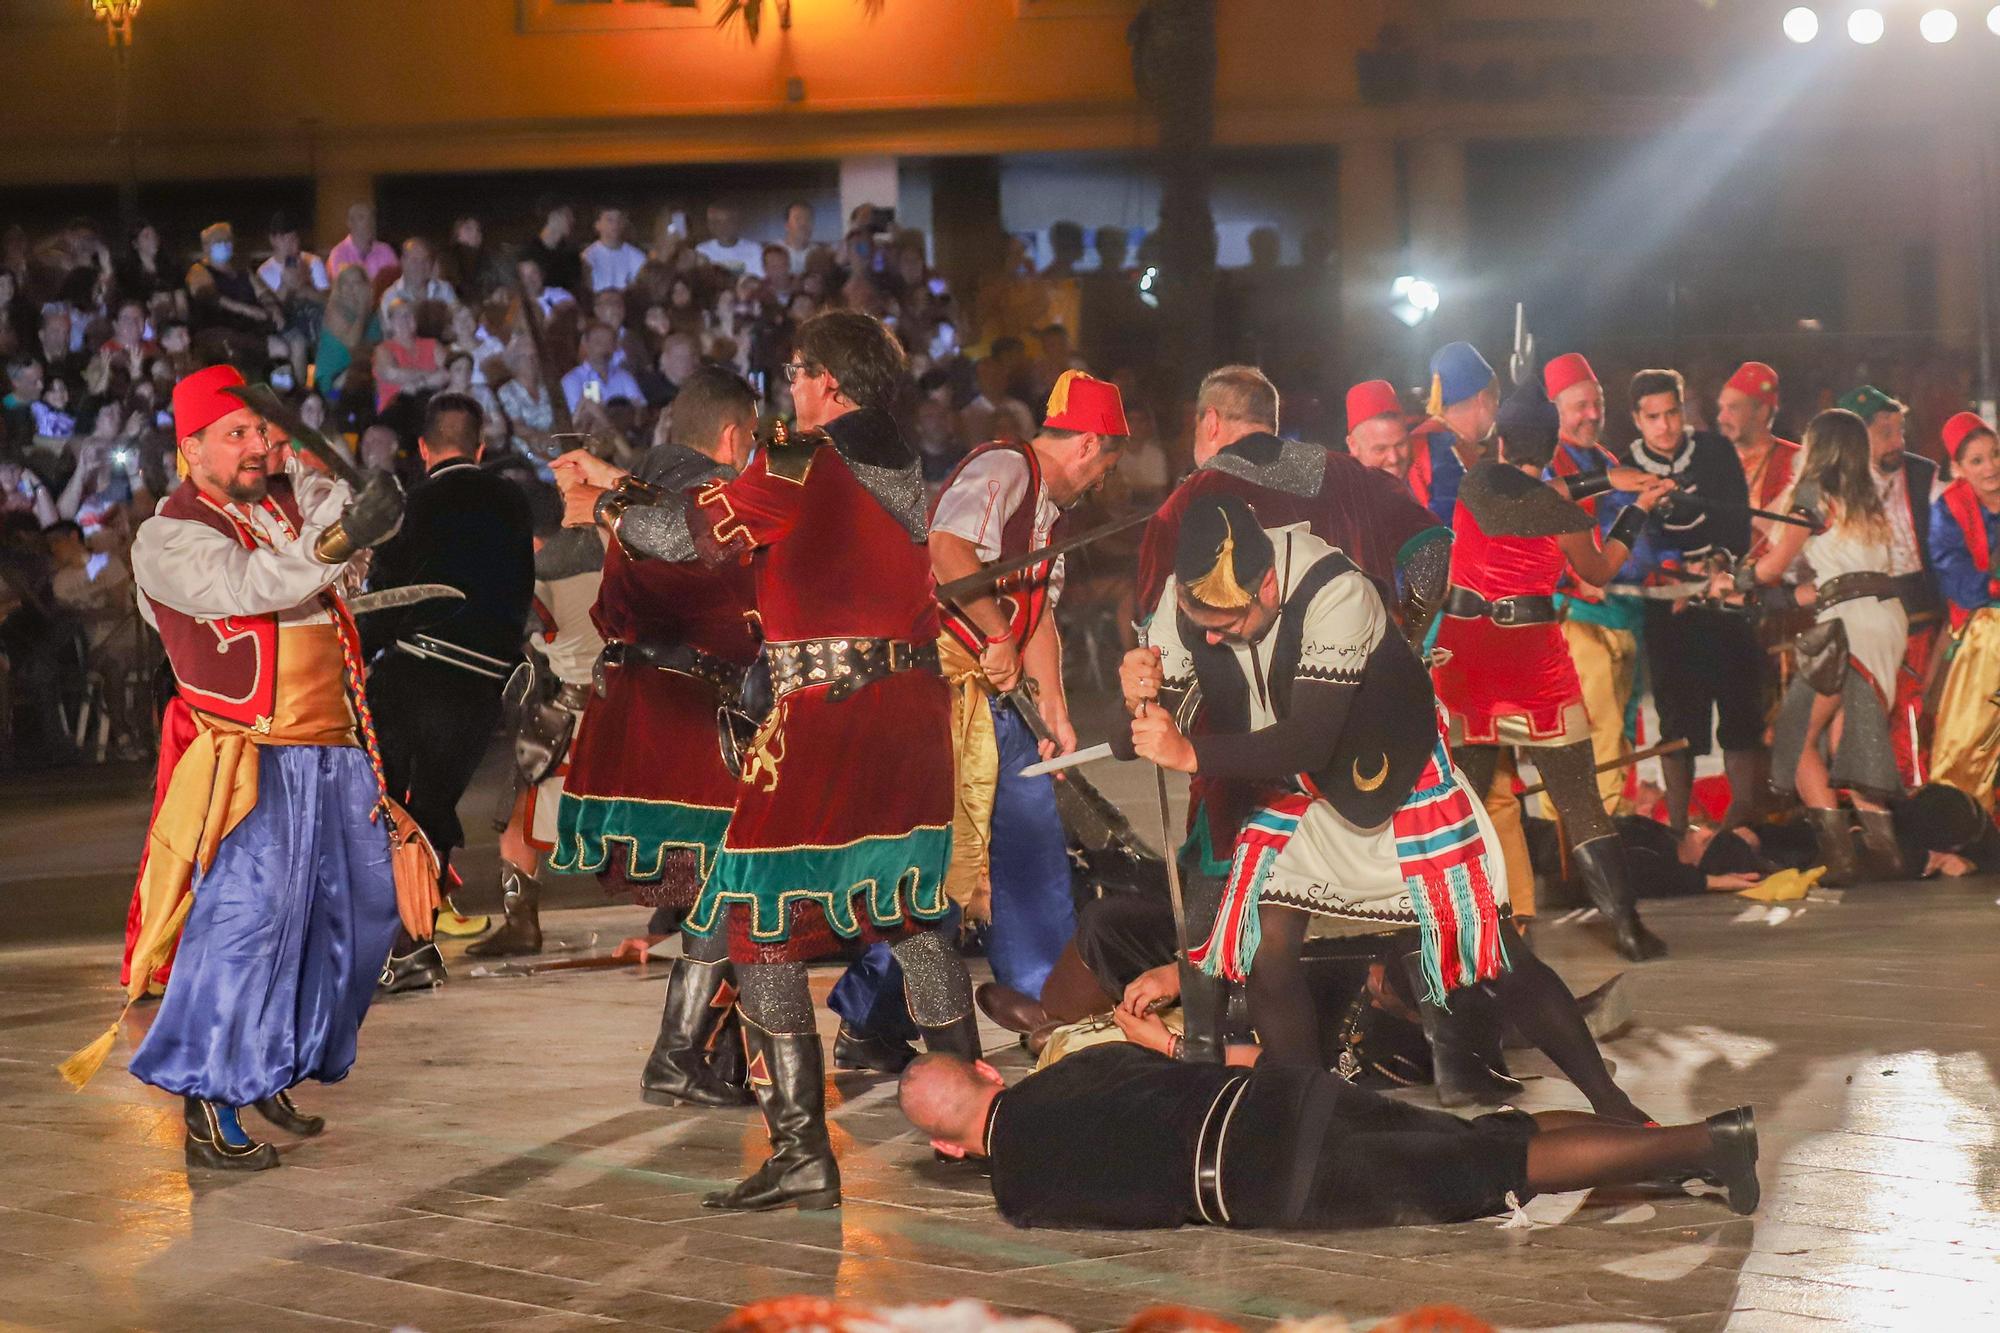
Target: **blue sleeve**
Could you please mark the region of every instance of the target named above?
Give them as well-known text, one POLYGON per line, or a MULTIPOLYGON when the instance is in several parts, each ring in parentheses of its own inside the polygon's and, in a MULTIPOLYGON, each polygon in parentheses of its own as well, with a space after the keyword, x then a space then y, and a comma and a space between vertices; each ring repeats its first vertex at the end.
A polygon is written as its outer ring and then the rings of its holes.
POLYGON ((1977 569, 1964 540, 1964 533, 1942 499, 1931 505, 1930 550, 1942 590, 1952 603, 1966 610, 1978 610, 1990 604, 1990 575, 1977 569))
POLYGON ((1464 470, 1447 436, 1442 441, 1436 433, 1426 438, 1431 464, 1431 481, 1427 506, 1440 523, 1448 527, 1453 523, 1457 497, 1464 470))

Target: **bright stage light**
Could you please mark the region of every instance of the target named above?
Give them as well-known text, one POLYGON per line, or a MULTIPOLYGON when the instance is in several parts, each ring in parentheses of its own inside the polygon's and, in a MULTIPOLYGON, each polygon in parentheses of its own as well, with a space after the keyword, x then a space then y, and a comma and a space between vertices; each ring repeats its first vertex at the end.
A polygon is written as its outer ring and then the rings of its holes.
POLYGON ((1436 312, 1440 304, 1440 292, 1435 284, 1419 277, 1406 275, 1395 278, 1391 289, 1392 303, 1390 309, 1392 315, 1407 326, 1413 328, 1436 312))
POLYGON ((1881 12, 1871 8, 1861 8, 1853 11, 1848 17, 1847 30, 1851 39, 1858 44, 1869 45, 1878 42, 1884 34, 1885 24, 1881 12))
POLYGON ((2000 5, 1997 5, 1988 11, 1986 18, 1986 25, 1991 33, 2000 37, 2000 5))
POLYGON ((1941 44, 1949 41, 1956 35, 1958 24, 1956 16, 1952 11, 1944 9, 1934 9, 1922 14, 1919 23, 1919 32, 1928 43, 1941 44))
POLYGON ((1810 7, 1800 6, 1788 11, 1783 17, 1782 24, 1784 35, 1792 42, 1802 44, 1810 42, 1817 36, 1820 24, 1818 15, 1810 7))

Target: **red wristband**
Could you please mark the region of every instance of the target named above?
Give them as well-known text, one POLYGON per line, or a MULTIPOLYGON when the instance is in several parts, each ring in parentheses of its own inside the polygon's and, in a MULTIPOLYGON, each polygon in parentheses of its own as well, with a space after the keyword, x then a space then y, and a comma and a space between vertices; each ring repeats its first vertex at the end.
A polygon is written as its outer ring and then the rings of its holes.
POLYGON ((986 637, 983 641, 984 647, 990 647, 1013 641, 1013 633, 1010 629, 997 636, 986 637))

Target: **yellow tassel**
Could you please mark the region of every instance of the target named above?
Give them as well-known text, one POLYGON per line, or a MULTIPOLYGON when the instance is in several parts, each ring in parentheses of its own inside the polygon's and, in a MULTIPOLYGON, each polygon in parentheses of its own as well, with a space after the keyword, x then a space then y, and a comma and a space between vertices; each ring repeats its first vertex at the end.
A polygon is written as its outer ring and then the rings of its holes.
POLYGON ((175 458, 177 476, 183 480, 189 476, 189 465, 185 454, 176 449, 175 458))
POLYGON ((1203 605, 1223 610, 1232 610, 1250 605, 1252 596, 1240 586, 1235 575, 1233 559, 1235 544, 1226 514, 1224 518, 1226 535, 1218 551, 1215 563, 1206 575, 1189 585, 1188 592, 1203 605))
POLYGON ((1059 377, 1052 388, 1048 399, 1045 417, 1053 417, 1066 413, 1071 383, 1076 379, 1080 372, 1073 370, 1066 370, 1059 377))
POLYGON ((1426 409, 1428 415, 1434 418, 1440 418, 1445 405, 1442 398, 1441 375, 1434 373, 1431 382, 1431 387, 1426 409))
POLYGON ((96 1039, 71 1055, 57 1066, 57 1070, 73 1090, 81 1091, 99 1071, 109 1055, 118 1037, 123 1017, 122 1009, 120 1018, 96 1039))

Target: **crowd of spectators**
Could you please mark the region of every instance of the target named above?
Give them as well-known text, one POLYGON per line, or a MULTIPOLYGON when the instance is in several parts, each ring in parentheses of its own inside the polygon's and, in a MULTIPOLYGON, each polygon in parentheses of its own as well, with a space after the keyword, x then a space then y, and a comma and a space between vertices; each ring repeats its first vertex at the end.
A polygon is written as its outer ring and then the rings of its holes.
MULTIPOLYGON (((292 401, 303 419, 370 465, 416 480, 415 436, 427 398, 445 390, 470 393, 485 407, 488 454, 536 471, 581 440, 628 467, 662 432, 677 386, 703 363, 730 367, 752 382, 774 416, 790 412, 784 369, 798 324, 824 308, 858 309, 882 318, 907 347, 916 388, 907 419, 932 483, 941 482, 969 446, 988 437, 1033 435, 1055 378, 1085 363, 1070 332, 1090 320, 1094 366, 1123 380, 1130 401, 1145 401, 1132 369, 1147 364, 1151 316, 1122 231, 1099 228, 1095 269, 1084 261, 1084 229, 1065 222, 1051 232, 1052 261, 1038 271, 1017 241, 1004 268, 963 301, 931 266, 925 238, 863 205, 835 236, 809 203, 792 203, 776 236, 747 236, 735 207, 717 202, 691 228, 685 211, 663 209, 646 244, 625 207, 538 200, 522 244, 491 244, 481 217, 458 217, 447 236, 383 237, 372 204, 349 208, 346 234, 322 256, 308 249, 297 221, 279 213, 253 238, 218 220, 181 248, 143 220, 116 239, 82 218, 37 241, 17 226, 0 237, 0 356, 7 378, 0 446, 0 764, 146 753, 154 645, 133 607, 128 553, 133 530, 177 482, 169 405, 173 383, 199 366, 228 361, 292 401)), ((1175 469, 1143 409, 1125 484, 1143 496, 1162 495, 1175 469)))
MULTIPOLYGON (((511 223, 526 239, 501 246, 478 216, 456 218, 446 235, 383 237, 372 204, 350 207, 344 236, 322 256, 307 248, 297 220, 279 213, 250 237, 216 221, 183 249, 143 220, 114 238, 82 218, 37 241, 17 226, 0 235, 0 357, 8 381, 0 412, 0 763, 147 749, 146 679, 157 656, 131 607, 127 553, 133 529, 176 482, 168 405, 173 382, 199 366, 228 360, 292 401, 304 419, 369 464, 416 478, 415 436, 427 398, 446 389, 473 394, 486 409, 487 453, 536 471, 580 438, 625 467, 659 437, 678 385, 703 363, 731 367, 757 387, 771 416, 790 412, 784 368, 797 324, 826 307, 856 309, 881 317, 907 348, 916 389, 905 424, 934 487, 973 443, 1034 434, 1056 378, 1078 367, 1119 383, 1136 433, 1112 488, 1089 502, 1103 513, 1161 497, 1188 461, 1180 408, 1152 379, 1160 343, 1150 244, 1117 227, 1055 223, 1039 265, 1026 238, 1009 238, 1002 263, 962 294, 931 266, 926 237, 863 205, 835 229, 806 202, 791 204, 776 235, 747 236, 737 209, 718 201, 693 221, 680 209, 660 209, 649 238, 635 238, 634 215, 614 203, 585 210, 553 197, 511 223)), ((1287 392, 1287 432, 1337 443, 1343 424, 1326 410, 1347 373, 1380 374, 1384 368, 1335 366, 1331 322, 1338 308, 1330 246, 1317 234, 1301 237, 1299 266, 1282 266, 1276 229, 1252 232, 1249 265, 1223 275, 1217 315, 1217 355, 1264 363, 1287 392)), ((1116 542, 1072 571, 1075 615, 1091 607, 1092 565, 1115 587, 1121 550, 1116 542)))

